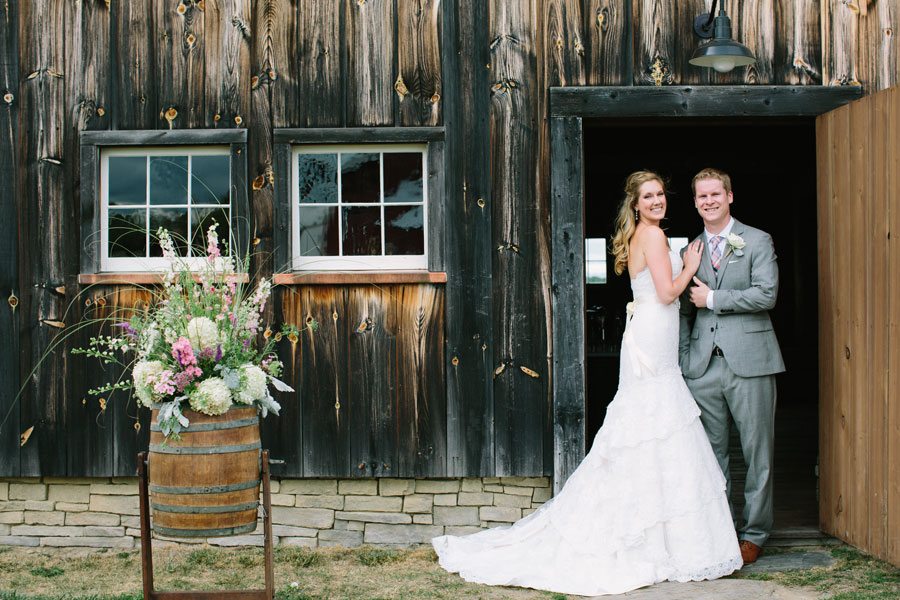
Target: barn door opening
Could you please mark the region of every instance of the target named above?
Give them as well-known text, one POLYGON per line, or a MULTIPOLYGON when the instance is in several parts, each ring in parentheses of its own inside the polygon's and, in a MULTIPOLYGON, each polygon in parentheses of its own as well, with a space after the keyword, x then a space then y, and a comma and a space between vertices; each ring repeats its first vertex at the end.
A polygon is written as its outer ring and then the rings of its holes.
MULTIPOLYGON (((624 307, 631 295, 627 275, 615 276, 608 244, 626 175, 637 169, 655 170, 669 181, 666 231, 676 249, 702 232, 703 224, 694 207, 691 186, 692 175, 708 165, 730 173, 734 192, 733 216, 743 222, 769 232, 775 241, 780 271, 779 298, 771 317, 789 370, 777 378, 775 481, 775 528, 778 535, 795 534, 818 535, 817 465, 818 439, 818 368, 816 180, 815 122, 811 117, 783 119, 617 119, 584 121, 585 336, 587 445, 588 449, 617 388, 621 336, 625 317, 624 307)), ((739 512, 743 504, 744 467, 738 435, 732 432, 733 503, 739 512)))

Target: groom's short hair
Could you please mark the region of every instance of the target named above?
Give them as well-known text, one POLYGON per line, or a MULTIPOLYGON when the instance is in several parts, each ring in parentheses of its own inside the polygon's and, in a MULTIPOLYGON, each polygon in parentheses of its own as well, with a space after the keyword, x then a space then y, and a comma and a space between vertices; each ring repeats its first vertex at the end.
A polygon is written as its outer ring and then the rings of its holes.
POLYGON ((724 189, 726 193, 732 193, 730 176, 723 171, 713 168, 705 168, 695 175, 692 181, 692 191, 696 196, 696 183, 701 180, 710 179, 715 179, 721 181, 724 189))

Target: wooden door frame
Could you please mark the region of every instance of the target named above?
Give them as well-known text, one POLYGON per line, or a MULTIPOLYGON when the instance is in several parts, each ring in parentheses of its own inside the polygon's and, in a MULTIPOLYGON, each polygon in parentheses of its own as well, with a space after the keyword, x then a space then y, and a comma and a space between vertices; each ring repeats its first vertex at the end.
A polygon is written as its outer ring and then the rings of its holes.
POLYGON ((585 441, 585 385, 584 312, 584 187, 583 118, 631 118, 666 119, 676 117, 803 117, 816 117, 864 96, 862 88, 857 86, 682 86, 661 87, 618 86, 614 87, 550 87, 550 154, 551 286, 553 381, 554 492, 558 491, 584 457, 585 441))

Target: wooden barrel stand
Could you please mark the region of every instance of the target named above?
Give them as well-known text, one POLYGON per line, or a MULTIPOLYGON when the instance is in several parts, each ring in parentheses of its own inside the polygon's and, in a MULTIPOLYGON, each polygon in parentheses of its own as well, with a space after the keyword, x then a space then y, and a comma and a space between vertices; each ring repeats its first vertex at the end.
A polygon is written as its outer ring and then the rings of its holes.
POLYGON ((261 450, 260 476, 262 485, 263 510, 265 589, 243 590, 179 591, 154 591, 152 553, 147 452, 139 452, 138 457, 139 494, 140 512, 143 593, 145 600, 199 600, 203 599, 242 600, 274 600, 274 580, 271 503, 268 450, 261 450))

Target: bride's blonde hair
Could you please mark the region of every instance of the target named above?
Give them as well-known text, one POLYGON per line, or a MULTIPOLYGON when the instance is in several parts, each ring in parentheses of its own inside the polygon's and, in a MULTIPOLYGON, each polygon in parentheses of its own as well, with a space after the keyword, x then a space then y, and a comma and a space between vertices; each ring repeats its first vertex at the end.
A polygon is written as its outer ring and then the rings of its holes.
POLYGON ((628 262, 630 241, 636 231, 637 218, 635 217, 639 192, 642 185, 650 181, 658 181, 665 192, 665 184, 662 178, 654 172, 641 170, 630 174, 626 181, 624 190, 625 194, 618 212, 615 231, 612 241, 612 253, 615 258, 614 269, 616 274, 620 275, 626 270, 628 262))

